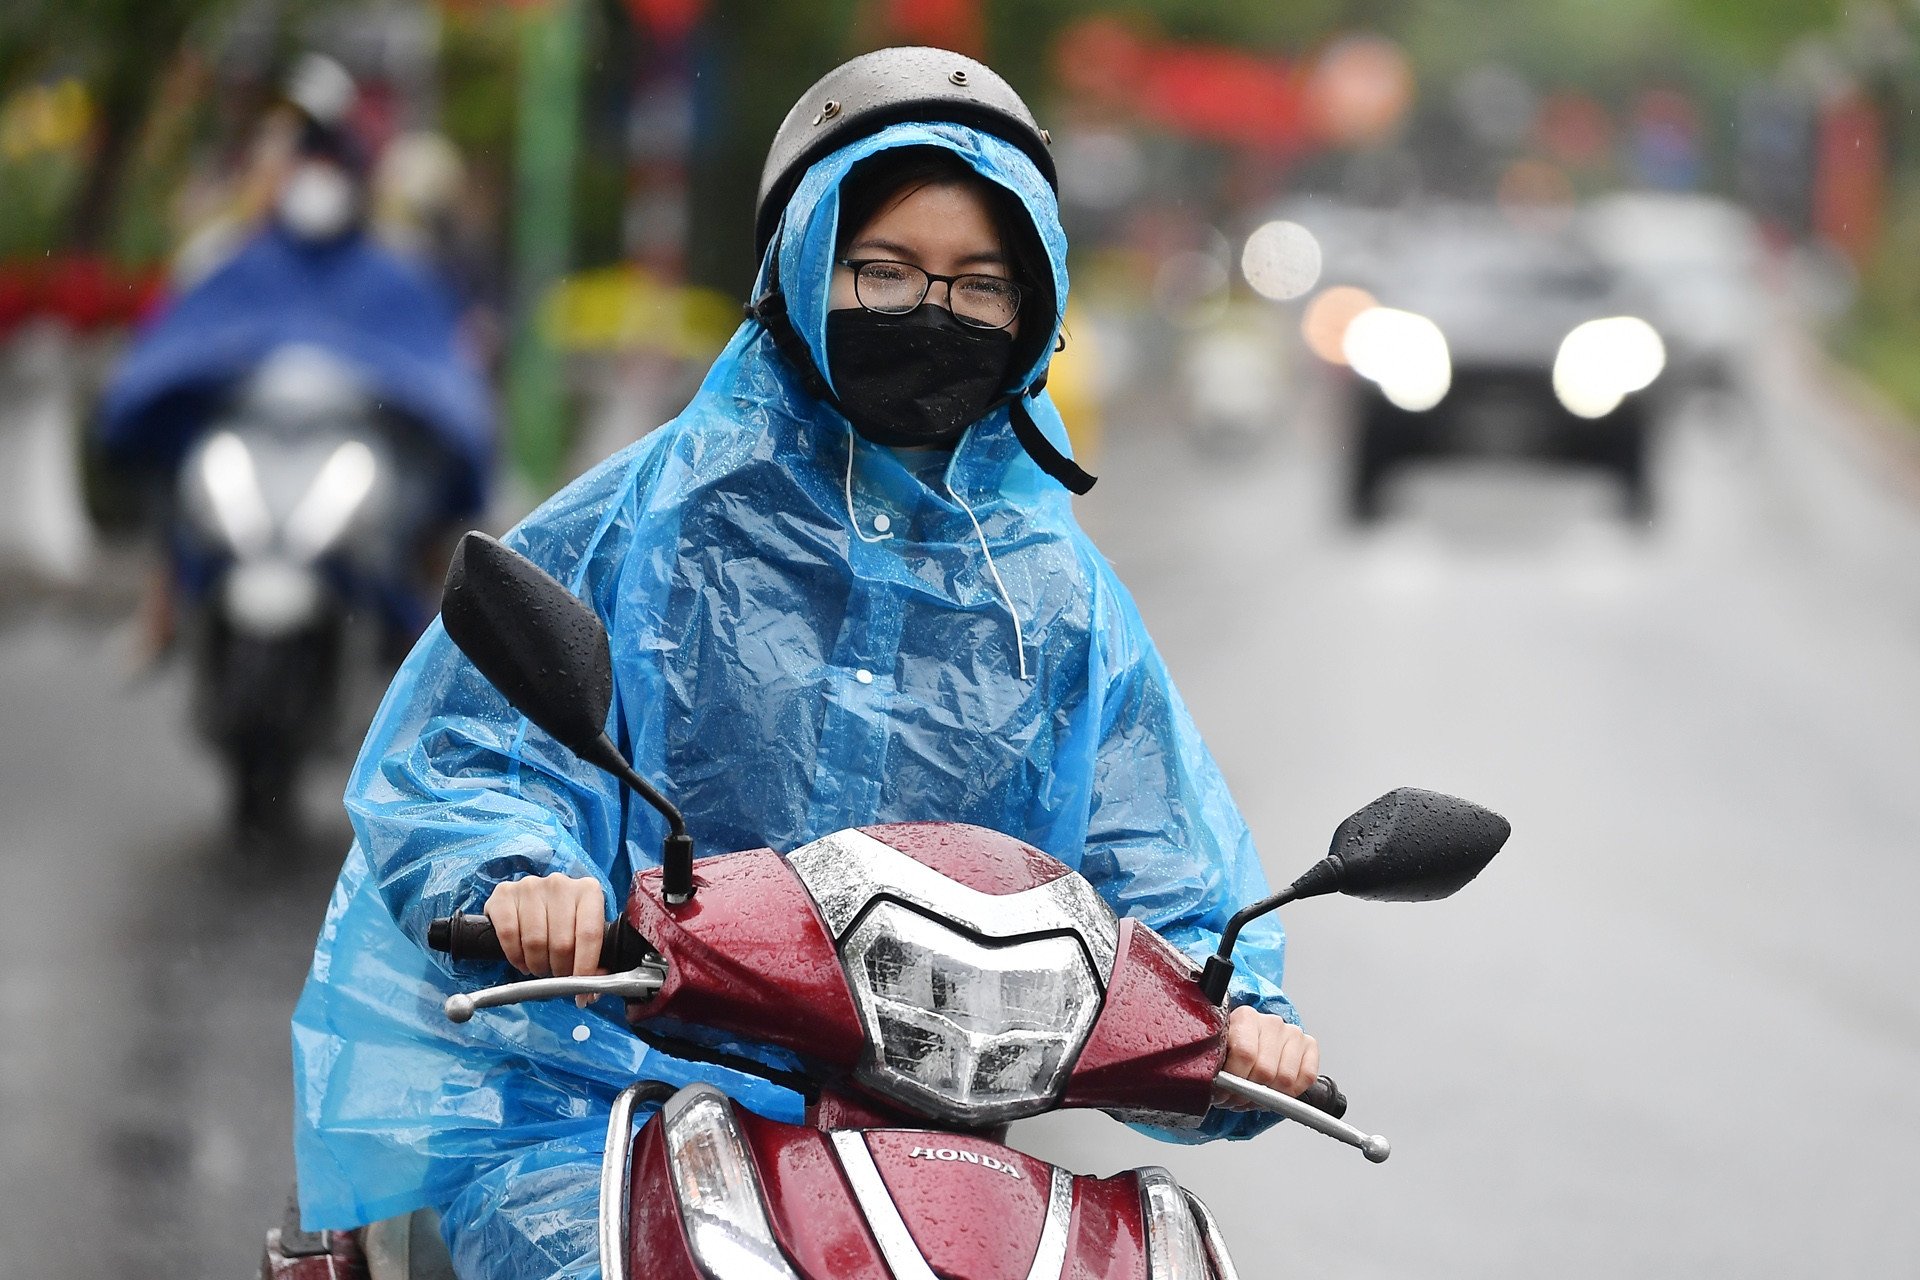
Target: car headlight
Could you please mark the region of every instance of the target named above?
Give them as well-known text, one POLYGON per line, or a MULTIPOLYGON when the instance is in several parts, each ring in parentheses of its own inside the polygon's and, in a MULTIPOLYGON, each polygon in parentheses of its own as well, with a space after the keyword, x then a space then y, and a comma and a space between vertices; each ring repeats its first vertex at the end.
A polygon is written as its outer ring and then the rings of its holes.
POLYGON ((226 430, 210 436, 200 450, 197 461, 198 477, 217 527, 235 554, 244 557, 261 551, 272 538, 273 525, 250 450, 240 436, 226 430))
POLYGON ((1451 385, 1450 353, 1444 334, 1432 320, 1412 312, 1374 306, 1354 317, 1347 327, 1342 342, 1342 352, 1355 372, 1378 385, 1383 395, 1397 407, 1414 413, 1431 409, 1443 399, 1451 385))
POLYGON ((1555 395, 1568 411, 1580 417, 1594 419, 1612 412, 1628 395, 1648 387, 1663 370, 1667 358, 1662 340, 1650 324, 1634 316, 1621 316, 1587 321, 1570 331, 1560 345, 1552 373, 1555 395))
POLYGON ((841 945, 841 954, 874 1056, 855 1075, 871 1089, 948 1122, 979 1125, 1034 1115, 1052 1105, 1100 1007, 1101 991, 1082 944, 1073 936, 1057 935, 989 945, 978 942, 900 904, 886 901, 872 909, 841 945))
POLYGON ((334 449, 288 518, 285 533, 288 548, 311 559, 320 556, 340 537, 374 486, 379 471, 373 450, 360 440, 346 440, 334 449))
POLYGON ((680 1091, 663 1106, 664 1139, 671 1178, 694 1261, 709 1280, 798 1280, 775 1241, 759 1180, 727 1098, 712 1085, 696 1084, 680 1091))

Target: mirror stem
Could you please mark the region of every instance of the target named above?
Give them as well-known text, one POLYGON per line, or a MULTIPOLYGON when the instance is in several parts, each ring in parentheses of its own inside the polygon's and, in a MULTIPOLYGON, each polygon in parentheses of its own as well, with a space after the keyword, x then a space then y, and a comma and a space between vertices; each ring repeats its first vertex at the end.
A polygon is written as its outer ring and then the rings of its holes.
POLYGON ((1290 888, 1241 909, 1230 918, 1215 955, 1208 957, 1199 980, 1203 993, 1210 1002, 1216 1005, 1224 1004, 1235 968, 1230 956, 1240 931, 1248 922, 1293 900, 1295 893, 1290 888))
POLYGON ((686 831, 682 813, 634 769, 610 738, 603 732, 588 750, 580 752, 584 758, 613 774, 667 819, 670 829, 662 844, 662 897, 668 905, 677 906, 690 901, 694 895, 692 867, 694 850, 693 841, 686 831))
POLYGON ((1211 1003, 1219 1005, 1224 1003, 1234 969, 1231 954, 1240 932, 1251 921, 1299 898, 1317 896, 1337 890, 1342 867, 1339 857, 1329 855, 1280 892, 1242 908, 1230 918, 1215 955, 1208 958, 1199 981, 1203 992, 1211 1003))

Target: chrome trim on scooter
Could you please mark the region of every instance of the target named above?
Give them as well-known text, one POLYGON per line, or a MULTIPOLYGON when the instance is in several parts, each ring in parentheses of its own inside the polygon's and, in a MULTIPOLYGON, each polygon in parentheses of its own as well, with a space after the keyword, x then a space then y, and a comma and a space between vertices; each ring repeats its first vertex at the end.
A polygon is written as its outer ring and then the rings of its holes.
POLYGON ((1076 935, 1087 949, 1103 989, 1110 982, 1117 951, 1117 920, 1111 908, 1082 876, 1070 873, 1031 889, 1004 895, 984 893, 953 880, 858 829, 845 829, 822 837, 793 851, 787 859, 813 898, 837 942, 873 900, 882 895, 911 903, 987 938, 1002 939, 1061 930, 1076 935))
POLYGON ((621 1091, 615 1098, 609 1120, 600 1180, 599 1241, 602 1280, 626 1280, 626 1243, 629 1235, 631 1136, 632 1119, 640 1093, 651 1082, 638 1082, 621 1091))
POLYGON ((1027 1280, 1059 1280, 1065 1269, 1070 1238, 1074 1177, 1062 1167, 1054 1166, 1052 1173, 1045 1223, 1027 1280))
POLYGON ((885 1185, 861 1132, 856 1130, 833 1130, 828 1134, 856 1200, 895 1280, 935 1280, 935 1275, 920 1252, 885 1185))
POLYGON ((1194 1216, 1200 1226, 1204 1245, 1217 1280, 1239 1280, 1238 1274, 1229 1254, 1224 1237, 1214 1216, 1201 1199, 1190 1190, 1182 1188, 1194 1216))
MULTIPOLYGON (((867 1146, 863 1132, 856 1130, 833 1130, 828 1134, 857 1202, 895 1280, 937 1280, 906 1225, 867 1146)), ((1066 1170, 1056 1166, 1052 1170, 1043 1229, 1026 1280, 1058 1280, 1064 1273, 1070 1240, 1074 1177, 1066 1170)))

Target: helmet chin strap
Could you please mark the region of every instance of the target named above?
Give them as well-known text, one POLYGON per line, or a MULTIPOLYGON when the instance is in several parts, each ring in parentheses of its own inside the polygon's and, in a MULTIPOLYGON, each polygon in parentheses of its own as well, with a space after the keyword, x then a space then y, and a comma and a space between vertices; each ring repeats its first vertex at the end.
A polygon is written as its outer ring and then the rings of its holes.
POLYGON ((1040 379, 1023 394, 1015 394, 1010 401, 1010 422, 1017 440, 1039 468, 1076 495, 1085 495, 1095 484, 1098 478, 1080 467, 1069 457, 1057 449, 1034 422, 1025 405, 1025 400, 1030 397, 1037 397, 1044 388, 1044 379, 1040 379))
MULTIPOLYGON (((1085 495, 1098 480, 1054 446, 1034 421, 1025 406, 1025 399, 1039 396, 1045 385, 1044 375, 1024 390, 1008 393, 987 407, 987 412, 1010 405, 1010 423, 1019 444, 1041 470, 1076 495, 1085 495)), ((745 307, 746 314, 766 327, 777 349, 798 372, 806 391, 845 413, 792 322, 783 293, 776 277, 759 298, 745 307)))

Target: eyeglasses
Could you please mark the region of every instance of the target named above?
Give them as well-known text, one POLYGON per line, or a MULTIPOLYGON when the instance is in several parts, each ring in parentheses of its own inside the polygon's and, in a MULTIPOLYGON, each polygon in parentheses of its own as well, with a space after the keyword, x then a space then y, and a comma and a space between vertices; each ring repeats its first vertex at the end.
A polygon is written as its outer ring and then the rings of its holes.
POLYGON ((987 274, 938 275, 911 264, 888 260, 842 260, 840 264, 854 272, 856 298, 864 309, 884 314, 904 314, 920 307, 935 281, 949 285, 949 307, 956 319, 974 327, 994 330, 1006 328, 1017 318, 1022 298, 1022 288, 1011 280, 987 274))

